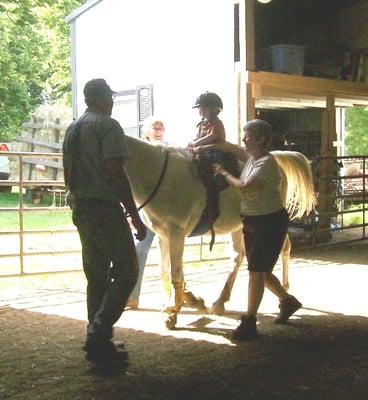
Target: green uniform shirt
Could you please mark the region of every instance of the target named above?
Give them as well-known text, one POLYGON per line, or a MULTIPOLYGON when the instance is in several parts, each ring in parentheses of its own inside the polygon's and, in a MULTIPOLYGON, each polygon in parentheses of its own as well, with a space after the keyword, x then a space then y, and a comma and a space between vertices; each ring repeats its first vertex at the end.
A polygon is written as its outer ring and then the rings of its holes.
POLYGON ((67 129, 63 146, 63 163, 64 167, 72 171, 71 187, 69 188, 76 199, 93 199, 112 202, 120 201, 110 181, 105 168, 104 161, 110 159, 117 158, 121 158, 122 162, 128 157, 126 140, 123 129, 117 121, 106 115, 87 108, 86 112, 76 121, 73 122, 67 129))

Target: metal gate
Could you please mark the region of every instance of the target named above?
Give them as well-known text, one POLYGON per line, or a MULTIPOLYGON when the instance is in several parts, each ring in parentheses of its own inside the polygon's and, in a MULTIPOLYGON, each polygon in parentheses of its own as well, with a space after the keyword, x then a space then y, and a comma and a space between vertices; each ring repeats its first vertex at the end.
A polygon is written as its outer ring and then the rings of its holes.
MULTIPOLYGON (((20 276, 78 271, 82 269, 81 253, 80 244, 77 232, 71 221, 70 209, 66 206, 64 198, 65 185, 63 180, 57 180, 25 179, 23 168, 24 159, 39 158, 56 162, 62 158, 62 153, 11 152, 0 152, 0 156, 16 158, 19 166, 19 178, 12 180, 0 180, 0 187, 14 187, 18 200, 17 206, 0 207, 0 216, 16 214, 18 223, 14 230, 0 225, 0 277, 20 276), (28 226, 25 221, 30 214, 41 217, 44 213, 61 214, 67 214, 70 222, 67 227, 48 226, 44 229, 37 229, 28 226), (25 196, 27 187, 48 187, 52 197, 52 204, 43 207, 26 205, 25 196), (43 240, 42 249, 35 249, 28 245, 28 239, 38 236, 43 240), (72 261, 57 263, 62 257, 70 257, 72 261), (36 260, 37 269, 30 267, 30 260, 36 260), (49 235, 53 235, 55 240, 53 244, 48 243, 49 235), (46 265, 44 269, 41 265, 44 261, 46 265), (9 262, 12 267, 7 267, 9 262), (14 239, 9 240, 10 236, 14 239)), ((190 238, 185 248, 193 248, 194 252, 189 250, 190 256, 186 263, 216 260, 223 260, 229 258, 223 256, 223 247, 228 241, 220 236, 216 242, 217 252, 209 253, 208 239, 198 238, 190 238)))
POLYGON ((316 246, 350 242, 367 239, 367 216, 368 164, 368 156, 342 156, 338 157, 317 157, 312 163, 317 201, 316 211, 309 217, 299 223, 293 224, 291 230, 295 227, 299 231, 296 237, 302 240, 304 244, 316 246))

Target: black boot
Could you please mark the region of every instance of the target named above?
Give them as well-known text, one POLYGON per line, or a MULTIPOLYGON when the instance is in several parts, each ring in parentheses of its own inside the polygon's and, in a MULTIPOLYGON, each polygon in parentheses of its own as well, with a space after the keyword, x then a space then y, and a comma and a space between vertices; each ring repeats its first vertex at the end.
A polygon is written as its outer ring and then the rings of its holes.
POLYGON ((97 364, 108 366, 122 366, 126 364, 128 356, 128 354, 124 347, 123 343, 114 343, 110 340, 99 338, 94 335, 88 335, 87 339, 83 348, 86 353, 86 359, 97 364))
POLYGON ((296 311, 302 307, 302 304, 293 296, 289 295, 285 300, 281 301, 279 305, 280 311, 274 322, 276 324, 284 324, 287 322, 291 315, 293 315, 296 311))
POLYGON ((233 331, 232 336, 233 339, 239 341, 244 341, 256 339, 258 336, 257 330, 256 323, 257 322, 256 317, 249 317, 245 314, 238 319, 241 321, 238 327, 233 331))

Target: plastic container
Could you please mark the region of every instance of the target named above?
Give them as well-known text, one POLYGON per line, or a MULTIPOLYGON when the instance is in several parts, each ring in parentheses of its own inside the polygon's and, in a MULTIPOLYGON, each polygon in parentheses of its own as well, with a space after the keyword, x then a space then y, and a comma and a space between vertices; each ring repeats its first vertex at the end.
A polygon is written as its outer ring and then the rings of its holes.
POLYGON ((305 47, 298 45, 289 45, 279 44, 270 47, 262 51, 262 62, 261 69, 281 73, 303 75, 304 65, 304 61, 305 47))

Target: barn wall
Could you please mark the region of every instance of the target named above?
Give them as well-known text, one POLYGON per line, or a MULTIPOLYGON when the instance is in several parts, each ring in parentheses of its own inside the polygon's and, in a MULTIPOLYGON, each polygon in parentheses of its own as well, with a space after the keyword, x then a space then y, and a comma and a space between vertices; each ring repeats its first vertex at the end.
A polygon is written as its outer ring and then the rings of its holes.
POLYGON ((115 91, 133 89, 136 85, 154 84, 154 92, 155 114, 160 115, 167 125, 168 140, 185 145, 193 136, 198 115, 191 107, 197 95, 206 90, 217 92, 224 99, 224 111, 222 115, 230 140, 236 140, 236 89, 234 73, 233 54, 233 3, 226 0, 188 0, 182 3, 170 0, 134 0, 129 1, 113 0, 104 0, 80 16, 75 22, 76 40, 76 71, 78 115, 82 113, 84 109, 82 89, 85 82, 91 78, 104 77, 115 91))
POLYGON ((321 138, 321 110, 313 109, 307 110, 264 110, 260 111, 260 117, 271 123, 275 134, 274 141, 274 148, 280 150, 294 150, 299 151, 311 159, 320 154, 321 138))
MULTIPOLYGON (((305 46, 306 51, 305 64, 314 65, 328 65, 338 67, 342 66, 346 61, 344 52, 360 53, 360 50, 368 48, 368 0, 363 0, 274 0, 270 3, 266 4, 257 3, 256 10, 256 44, 258 67, 261 67, 262 49, 275 44, 293 44, 305 46)), ((314 75, 315 69, 306 68, 304 73, 314 75)), ((331 69, 331 78, 338 78, 331 69)))
POLYGON ((359 49, 368 48, 368 2, 365 0, 356 0, 351 2, 344 10, 340 11, 335 22, 335 40, 339 42, 344 43, 351 48, 356 50, 359 49))

